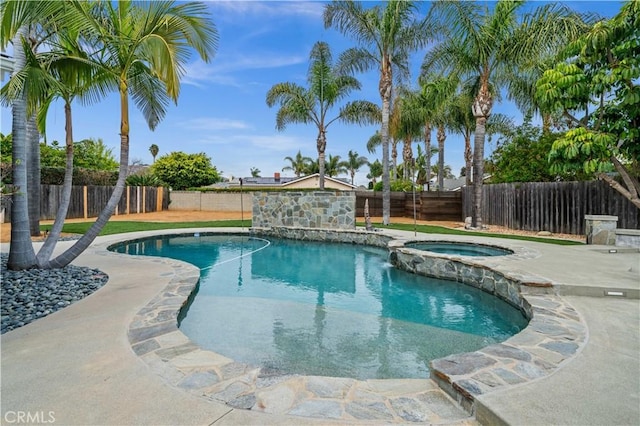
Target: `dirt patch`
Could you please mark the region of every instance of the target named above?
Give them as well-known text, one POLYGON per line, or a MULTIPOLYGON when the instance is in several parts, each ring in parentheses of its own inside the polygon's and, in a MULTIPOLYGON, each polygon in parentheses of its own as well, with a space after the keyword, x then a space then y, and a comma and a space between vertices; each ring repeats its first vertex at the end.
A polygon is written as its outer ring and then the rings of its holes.
MULTIPOLYGON (((251 212, 203 211, 163 211, 150 213, 121 215, 115 215, 111 217, 111 221, 169 222, 190 222, 203 221, 230 220, 251 219, 251 212)), ((491 225, 485 232, 491 233, 536 236, 537 232, 531 231, 518 231, 502 227, 491 225)), ((423 221, 417 220, 416 224, 423 224, 439 226, 455 229, 464 229, 464 223, 452 221, 423 221)), ((0 242, 10 242, 11 232, 11 227, 9 223, 0 224, 0 242)), ((567 239, 577 241, 584 241, 584 237, 575 235, 563 234, 553 234, 550 238, 563 239, 567 239)), ((390 222, 395 223, 413 224, 414 220, 410 218, 393 217, 390 222)), ((373 225, 382 224, 382 217, 371 217, 373 225)), ((92 219, 68 219, 66 223, 77 222, 84 222, 92 219)), ((48 220, 46 221, 41 221, 41 224, 49 224, 54 221, 48 220)), ((358 218, 358 222, 364 222, 364 218, 358 218)))

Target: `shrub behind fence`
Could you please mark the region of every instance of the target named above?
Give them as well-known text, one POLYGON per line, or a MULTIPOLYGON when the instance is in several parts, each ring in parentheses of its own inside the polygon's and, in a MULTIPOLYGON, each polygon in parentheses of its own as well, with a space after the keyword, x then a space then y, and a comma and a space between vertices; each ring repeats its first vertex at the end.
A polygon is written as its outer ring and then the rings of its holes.
MULTIPOLYGON (((544 231, 581 235, 585 233, 585 215, 609 215, 618 216, 618 228, 633 229, 640 229, 640 210, 620 194, 602 181, 587 181, 585 182, 550 182, 528 183, 510 183, 483 185, 483 208, 482 219, 485 224, 504 226, 512 229, 534 231, 544 231)), ((472 198, 473 187, 463 188, 463 209, 465 216, 471 216, 472 198)))

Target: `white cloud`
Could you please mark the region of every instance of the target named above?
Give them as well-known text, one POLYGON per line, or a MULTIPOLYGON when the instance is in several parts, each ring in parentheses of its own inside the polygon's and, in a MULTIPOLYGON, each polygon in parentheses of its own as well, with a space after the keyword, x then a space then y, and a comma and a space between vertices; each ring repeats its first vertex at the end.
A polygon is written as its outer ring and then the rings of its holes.
POLYGON ((201 61, 196 61, 189 64, 185 67, 185 74, 183 78, 182 83, 201 87, 206 84, 213 83, 227 86, 242 87, 246 84, 240 82, 236 77, 237 72, 260 69, 268 69, 284 67, 306 63, 307 59, 307 55, 283 55, 275 53, 265 52, 257 55, 234 55, 231 57, 222 57, 214 58, 212 64, 207 64, 201 61))
POLYGON ((200 118, 195 118, 181 123, 182 126, 188 129, 195 130, 217 131, 226 130, 238 130, 251 128, 251 126, 244 121, 225 118, 207 117, 200 118))

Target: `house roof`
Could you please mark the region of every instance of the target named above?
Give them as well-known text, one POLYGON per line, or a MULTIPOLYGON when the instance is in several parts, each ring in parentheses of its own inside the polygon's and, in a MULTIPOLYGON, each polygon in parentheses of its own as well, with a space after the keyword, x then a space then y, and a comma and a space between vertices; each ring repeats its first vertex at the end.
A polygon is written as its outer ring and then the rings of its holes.
MULTIPOLYGON (((297 177, 277 177, 273 176, 269 177, 247 177, 241 178, 243 187, 263 187, 267 188, 280 187, 285 187, 309 180, 315 179, 319 177, 319 173, 314 173, 314 174, 297 177)), ((357 186, 351 184, 349 180, 345 178, 334 178, 325 175, 325 181, 330 181, 355 189, 357 186)), ((218 183, 210 186, 226 188, 240 187, 240 179, 234 179, 233 181, 218 183)))
MULTIPOLYGON (((282 184, 281 186, 287 186, 292 185, 295 183, 302 182, 302 181, 314 179, 319 177, 319 173, 314 173, 314 174, 303 176, 282 184)), ((325 180, 332 181, 341 185, 345 185, 355 189, 357 186, 350 183, 348 179, 344 178, 336 178, 330 177, 325 175, 325 180)))

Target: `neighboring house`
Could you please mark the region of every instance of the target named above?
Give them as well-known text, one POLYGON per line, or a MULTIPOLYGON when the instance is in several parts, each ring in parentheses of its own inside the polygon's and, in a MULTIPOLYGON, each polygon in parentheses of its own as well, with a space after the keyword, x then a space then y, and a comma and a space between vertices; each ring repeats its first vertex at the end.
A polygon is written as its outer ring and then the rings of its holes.
MULTIPOLYGON (((458 178, 445 178, 443 182, 443 187, 442 191, 461 191, 466 185, 466 176, 462 176, 458 178)), ((437 191, 437 178, 432 178, 430 186, 431 191, 437 191)), ((490 179, 492 175, 488 174, 484 175, 483 182, 487 183, 490 179)))
MULTIPOLYGON (((242 178, 242 187, 254 189, 261 188, 275 188, 298 189, 304 189, 319 188, 319 173, 300 177, 281 177, 279 173, 274 173, 274 177, 250 177, 242 178)), ((348 191, 354 190, 358 187, 350 184, 346 178, 334 178, 325 176, 325 189, 348 191)), ((239 179, 234 179, 230 181, 212 185, 213 187, 226 188, 240 188, 240 183, 239 179)))

